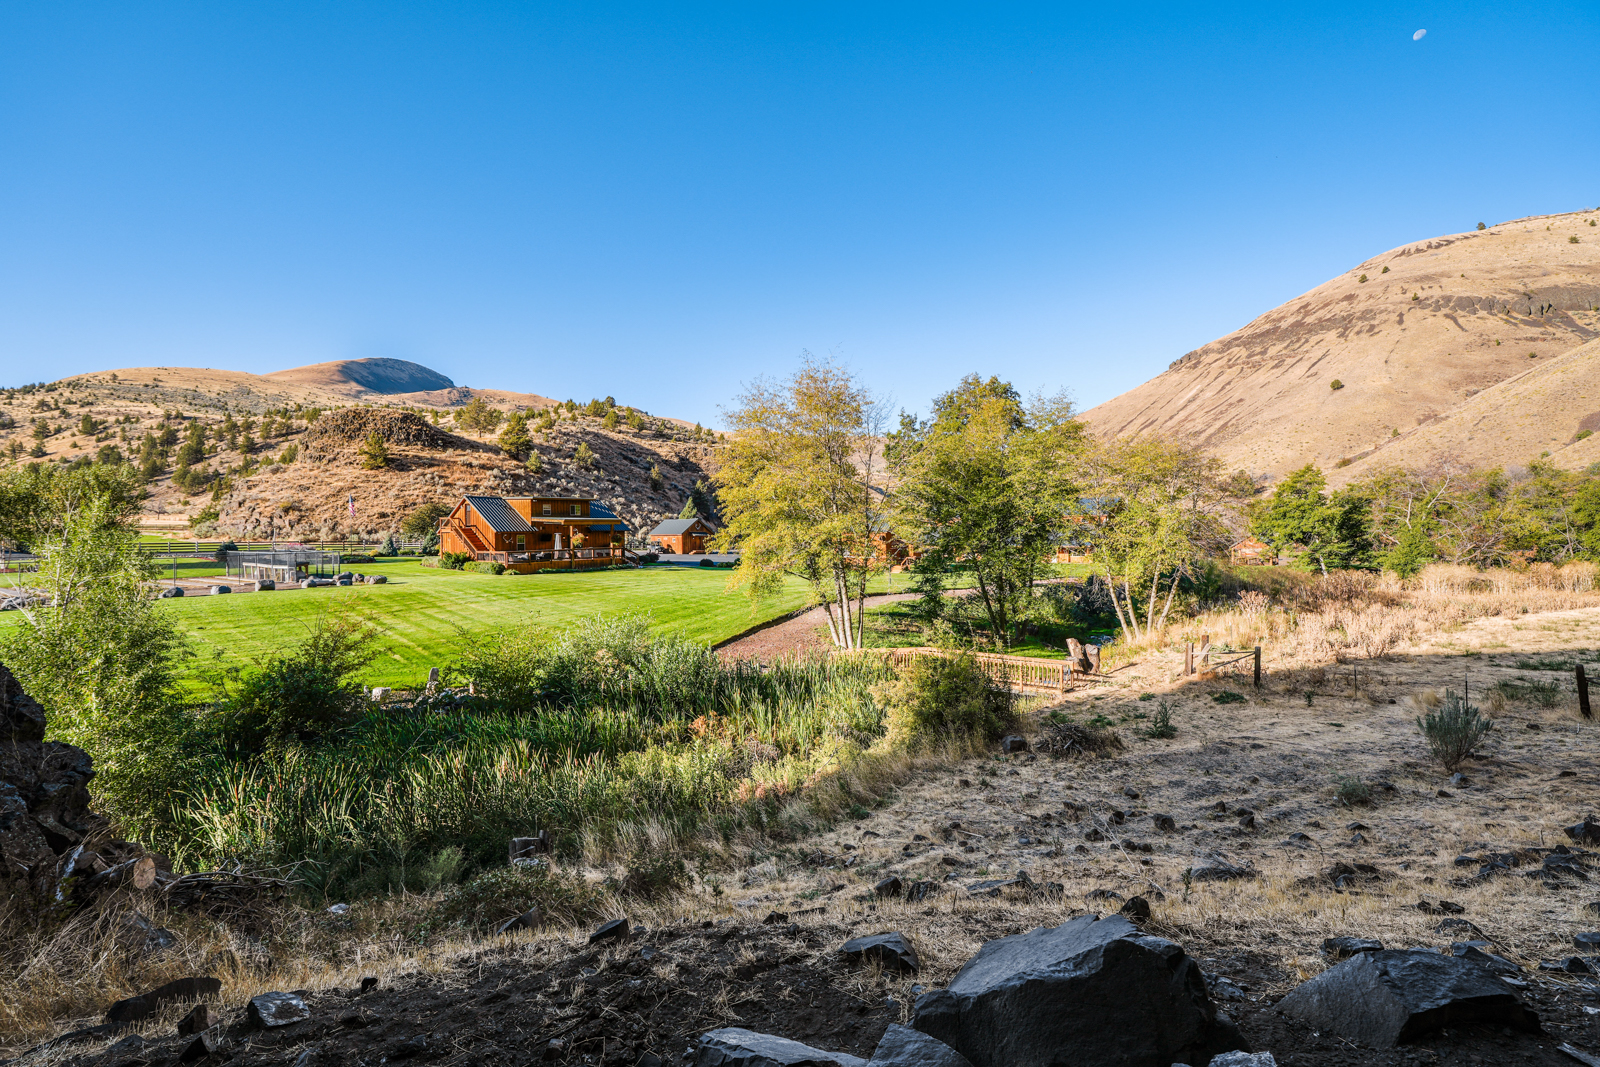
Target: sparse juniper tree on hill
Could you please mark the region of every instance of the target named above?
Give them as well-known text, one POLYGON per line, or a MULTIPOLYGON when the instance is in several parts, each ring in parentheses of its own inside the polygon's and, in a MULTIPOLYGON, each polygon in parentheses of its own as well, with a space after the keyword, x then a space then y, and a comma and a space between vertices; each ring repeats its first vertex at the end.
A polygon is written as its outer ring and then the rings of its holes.
POLYGON ((389 463, 389 455, 386 444, 380 434, 375 431, 368 434, 359 451, 361 459, 361 465, 363 469, 377 469, 387 467, 389 463))
POLYGON ((1197 449, 1162 437, 1144 436, 1107 441, 1091 454, 1091 496, 1076 505, 1081 530, 1093 546, 1094 564, 1105 576, 1124 637, 1132 641, 1161 631, 1168 617, 1180 579, 1193 571, 1194 563, 1225 546, 1229 538, 1219 516, 1227 493, 1218 463, 1197 449))
POLYGON ((498 439, 499 445, 505 454, 517 460, 525 460, 532 449, 532 441, 528 432, 526 418, 520 411, 510 415, 498 439))
POLYGON ((902 538, 922 551, 915 568, 928 613, 941 611, 944 579, 953 564, 967 564, 993 638, 1009 645, 1018 615, 1061 537, 1081 486, 1081 461, 1088 439, 1065 396, 1039 397, 1026 404, 1010 383, 969 375, 954 389, 938 397, 928 421, 902 413, 899 430, 889 436, 889 460, 898 484, 893 525, 902 538))
POLYGON ((839 648, 860 648, 866 583, 876 564, 870 538, 885 522, 883 498, 872 486, 882 475, 877 447, 883 415, 873 396, 842 367, 808 357, 794 376, 779 383, 761 378, 748 386, 729 415, 732 433, 718 457, 714 479, 725 523, 716 540, 718 549, 739 549, 742 561, 728 583, 756 598, 778 590, 787 576, 798 576, 810 585, 816 602, 824 609, 832 642, 839 648))

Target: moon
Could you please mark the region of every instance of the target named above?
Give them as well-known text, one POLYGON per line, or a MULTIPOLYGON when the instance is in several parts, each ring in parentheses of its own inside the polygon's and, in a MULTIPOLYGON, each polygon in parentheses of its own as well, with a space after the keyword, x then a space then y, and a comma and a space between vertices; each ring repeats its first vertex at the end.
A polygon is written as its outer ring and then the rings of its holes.
POLYGON ((1418 29, 1412 36, 1413 41, 1419 41, 1429 32, 1425 29, 1418 29))

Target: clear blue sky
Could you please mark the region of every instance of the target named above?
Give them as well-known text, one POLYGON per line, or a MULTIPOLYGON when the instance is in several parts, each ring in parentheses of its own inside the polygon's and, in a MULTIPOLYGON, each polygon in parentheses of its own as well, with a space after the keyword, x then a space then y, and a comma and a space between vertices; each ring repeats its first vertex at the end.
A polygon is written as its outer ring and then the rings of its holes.
POLYGON ((1600 3, 1085 6, 676 5, 123 3, 30 2, 0 7, 0 384, 150 363, 269 370, 340 358, 387 355, 419 361, 465 383, 585 399, 597 395, 712 424, 743 378, 790 370, 803 350, 835 355, 912 410, 970 370, 1005 376, 1025 390, 1069 388, 1086 407, 1142 382, 1184 353, 1377 252, 1416 238, 1600 203, 1600 3))

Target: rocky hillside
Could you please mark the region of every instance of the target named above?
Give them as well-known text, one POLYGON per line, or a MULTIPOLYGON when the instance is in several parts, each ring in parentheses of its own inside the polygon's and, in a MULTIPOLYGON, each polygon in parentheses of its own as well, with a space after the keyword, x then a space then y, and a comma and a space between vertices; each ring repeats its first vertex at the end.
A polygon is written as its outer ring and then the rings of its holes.
MULTIPOLYGON (((1507 422, 1521 417, 1499 407, 1535 385, 1526 377, 1600 336, 1600 210, 1528 218, 1403 246, 1374 257, 1237 330, 1178 359, 1160 376, 1085 413, 1098 431, 1115 434, 1163 431, 1203 444, 1232 468, 1270 479, 1311 461, 1329 469, 1348 459, 1340 477, 1354 477, 1368 456, 1425 464, 1450 460, 1468 440, 1495 463, 1521 463, 1547 450, 1564 466, 1583 465, 1588 449, 1562 454, 1584 422, 1600 413, 1600 389, 1541 388, 1537 433, 1510 432, 1507 422), (1525 381, 1519 389, 1479 396, 1515 379, 1525 381)), ((1592 349, 1567 366, 1581 380, 1577 364, 1595 365, 1592 349)))
POLYGON ((460 387, 430 369, 396 360, 366 360, 314 366, 266 376, 180 367, 123 369, 0 391, 0 462, 77 462, 125 458, 139 465, 145 437, 171 437, 151 475, 142 524, 148 532, 162 535, 321 539, 376 535, 397 529, 403 516, 424 502, 451 504, 463 493, 594 495, 608 501, 639 534, 679 512, 696 482, 709 477, 711 437, 682 420, 649 416, 633 429, 622 419, 613 430, 582 410, 559 412, 550 429, 533 433, 537 470, 500 453, 493 431, 477 437, 456 433, 455 415, 477 400, 501 412, 545 412, 557 403, 539 395, 460 387), (179 485, 177 455, 196 424, 207 432, 203 456, 192 464, 205 477, 179 485), (357 449, 372 430, 389 445, 390 463, 381 469, 364 469, 357 449), (579 445, 587 445, 593 461, 578 462, 579 445), (384 393, 377 390, 414 387, 414 392, 384 393), (352 518, 347 504, 352 493, 358 505, 352 518), (214 476, 228 475, 219 494, 214 476))

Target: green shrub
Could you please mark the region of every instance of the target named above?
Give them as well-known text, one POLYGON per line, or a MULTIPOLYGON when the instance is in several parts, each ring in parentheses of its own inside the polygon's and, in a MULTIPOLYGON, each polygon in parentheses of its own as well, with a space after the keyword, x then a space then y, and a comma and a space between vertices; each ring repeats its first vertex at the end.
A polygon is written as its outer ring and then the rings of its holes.
POLYGON ((1485 223, 1480 221, 1477 225, 1476 229, 1479 231, 1482 231, 1486 229, 1485 223))
POLYGON ((668 851, 642 844, 635 848, 627 863, 627 869, 619 887, 624 894, 643 900, 655 900, 679 891, 689 884, 688 868, 682 858, 668 851))
POLYGON ((1145 737, 1152 739, 1170 739, 1176 736, 1178 730, 1172 721, 1171 711, 1166 701, 1162 701, 1152 719, 1150 725, 1145 731, 1145 737))
POLYGON ((916 745, 963 737, 986 741, 997 739, 1011 721, 1010 695, 990 681, 971 653, 918 656, 900 669, 896 680, 879 687, 875 694, 886 707, 889 738, 892 744, 916 745))
POLYGON ((379 654, 376 631, 368 624, 348 616, 329 613, 316 618, 306 638, 291 650, 258 661, 254 669, 236 681, 210 714, 208 723, 225 750, 236 755, 248 755, 296 741, 312 741, 335 734, 352 723, 367 704, 366 692, 355 676, 379 654))
POLYGON ((222 564, 226 562, 228 552, 235 552, 239 551, 238 545, 230 539, 220 544, 213 554, 215 562, 222 564))
POLYGON ((1390 270, 1389 266, 1384 266, 1380 273, 1388 273, 1390 270))
POLYGON ((1358 282, 1364 283, 1368 281, 1368 276, 1365 274, 1361 274, 1358 279, 1358 282))
POLYGON ((473 554, 468 552, 441 552, 438 557, 438 564, 441 568, 461 570, 466 563, 473 561, 473 554))
POLYGON ((1343 382, 1339 379, 1335 379, 1330 382, 1330 390, 1337 391, 1342 389, 1345 387, 1343 382))
POLYGON ((1501 680, 1492 688, 1509 700, 1523 700, 1548 708, 1555 707, 1562 701, 1565 691, 1559 682, 1518 678, 1514 680, 1501 680))
POLYGON ((467 571, 478 573, 485 573, 497 575, 504 573, 506 569, 505 565, 497 561, 478 561, 474 560, 465 562, 462 568, 467 571))
POLYGON ((1214 702, 1220 705, 1224 705, 1238 703, 1245 703, 1247 698, 1237 692, 1223 690, 1212 695, 1214 702))
POLYGON ((578 876, 554 872, 543 866, 510 865, 487 870, 465 883, 453 886, 444 893, 429 924, 434 929, 450 926, 479 930, 490 929, 537 906, 548 922, 563 923, 588 921, 600 915, 605 901, 600 891, 578 876))
POLYGON ((1369 804, 1372 798, 1372 791, 1370 786, 1359 778, 1352 776, 1343 776, 1338 781, 1336 788, 1336 799, 1346 806, 1355 806, 1369 804))
POLYGON ((1468 759, 1473 749, 1486 738, 1493 728, 1492 721, 1480 716, 1477 709, 1467 705, 1462 697, 1447 688, 1444 700, 1439 710, 1417 718, 1416 722, 1426 741, 1432 755, 1449 771, 1453 772, 1468 759))
POLYGON ((1579 441, 1584 440, 1593 435, 1594 430, 1584 429, 1577 432, 1574 436, 1574 441, 1579 441))

